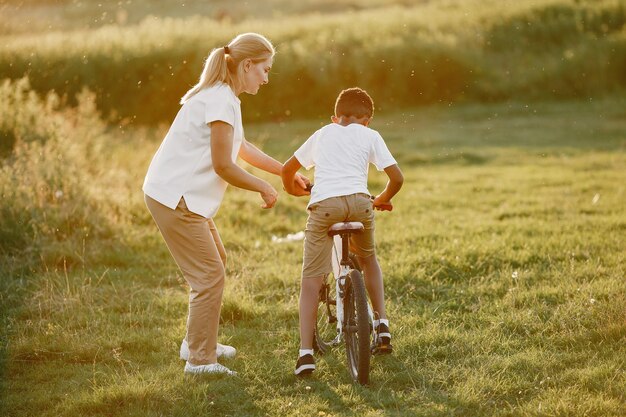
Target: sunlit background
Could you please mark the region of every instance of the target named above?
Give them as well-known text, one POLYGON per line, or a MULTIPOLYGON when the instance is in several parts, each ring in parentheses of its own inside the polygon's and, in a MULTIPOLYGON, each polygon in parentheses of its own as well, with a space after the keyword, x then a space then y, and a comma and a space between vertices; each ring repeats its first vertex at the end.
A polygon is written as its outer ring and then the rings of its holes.
MULTIPOLYGON (((625 416, 626 298, 626 0, 443 0, 91 1, 0 1, 0 416, 236 415, 625 416), (141 185, 149 162, 178 109, 180 97, 197 81, 207 55, 241 32, 262 32, 278 49, 268 84, 255 96, 241 96, 246 138, 282 162, 330 116, 339 90, 360 85, 375 99, 373 127, 381 133, 408 179, 391 212, 377 216, 377 240, 397 348, 393 357, 374 360, 370 389, 352 385, 340 349, 321 360, 317 377, 304 381, 292 377, 302 242, 286 239, 304 229, 306 201, 281 194, 276 209, 261 212, 259 196, 231 187, 216 219, 229 256, 220 339, 236 345, 241 355, 228 365, 240 373, 240 379, 185 380, 176 352, 184 332, 187 289, 144 206, 141 185)), ((381 192, 387 178, 370 171, 370 192, 381 192)), ((280 180, 248 168, 280 188, 280 180)))
POLYGON ((481 102, 514 99, 547 100, 596 97, 625 88, 626 80, 626 49, 623 29, 626 16, 624 1, 480 0, 412 1, 300 1, 275 0, 259 2, 225 1, 134 1, 106 2, 98 1, 6 2, 2 5, 0 65, 2 78, 16 79, 27 75, 34 90, 43 93, 51 90, 68 95, 70 102, 85 87, 96 94, 98 106, 105 116, 151 124, 169 121, 177 111, 177 99, 197 80, 204 60, 212 48, 223 45, 241 31, 260 31, 275 43, 278 50, 269 88, 257 97, 245 101, 247 120, 280 120, 325 115, 338 90, 347 85, 359 85, 371 92, 381 110, 396 110, 409 106, 446 102, 475 101, 481 102))

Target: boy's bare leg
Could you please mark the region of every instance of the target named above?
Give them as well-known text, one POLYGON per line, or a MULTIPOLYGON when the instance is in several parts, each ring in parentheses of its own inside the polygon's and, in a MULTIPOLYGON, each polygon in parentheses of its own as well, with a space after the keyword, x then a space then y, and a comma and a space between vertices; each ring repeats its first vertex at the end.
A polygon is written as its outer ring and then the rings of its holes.
POLYGON ((299 306, 300 338, 301 341, 300 346, 301 349, 313 349, 313 341, 319 298, 319 293, 323 280, 323 275, 315 278, 306 278, 301 280, 301 288, 299 306))
POLYGON ((384 301, 384 289, 381 269, 375 254, 367 257, 357 257, 364 274, 364 280, 368 294, 372 303, 373 310, 378 313, 378 319, 387 319, 384 301))

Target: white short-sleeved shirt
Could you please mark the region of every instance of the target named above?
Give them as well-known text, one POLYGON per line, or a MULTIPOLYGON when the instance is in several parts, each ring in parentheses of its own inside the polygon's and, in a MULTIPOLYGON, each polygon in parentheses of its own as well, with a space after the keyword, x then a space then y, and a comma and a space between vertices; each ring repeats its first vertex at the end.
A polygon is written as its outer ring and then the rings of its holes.
POLYGON ((211 132, 210 123, 214 121, 223 121, 234 127, 234 138, 231 158, 234 162, 237 158, 244 136, 239 99, 227 84, 220 83, 200 91, 183 104, 163 141, 151 162, 143 184, 144 193, 169 208, 174 210, 183 196, 189 210, 209 219, 215 215, 222 201, 228 183, 217 175, 213 167, 211 152, 211 132))
POLYGON ((314 183, 310 199, 309 205, 327 198, 360 193, 369 194, 367 184, 369 163, 373 163, 379 171, 397 163, 389 151, 381 135, 376 131, 358 123, 353 123, 346 126, 333 123, 323 127, 314 133, 294 154, 299 163, 308 170, 315 166, 314 183))

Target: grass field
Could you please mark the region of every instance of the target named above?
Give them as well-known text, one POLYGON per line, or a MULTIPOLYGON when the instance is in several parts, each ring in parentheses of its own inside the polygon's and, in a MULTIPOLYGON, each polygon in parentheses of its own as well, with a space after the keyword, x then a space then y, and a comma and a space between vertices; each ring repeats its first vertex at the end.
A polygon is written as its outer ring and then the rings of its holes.
MULTIPOLYGON (((626 2, 622 0, 351 0, 185 1, 7 0, 0 5, 0 416, 511 416, 626 417, 626 2), (311 133, 329 120, 336 93, 355 84, 367 89, 377 102, 372 127, 380 131, 407 178, 392 213, 377 213, 377 249, 385 277, 387 307, 394 336, 395 355, 373 359, 370 387, 357 386, 350 381, 343 348, 318 358, 318 371, 313 378, 297 379, 292 373, 298 345, 297 309, 302 242, 276 243, 272 239, 303 230, 306 201, 281 194, 276 208, 263 212, 259 196, 230 187, 216 220, 229 255, 220 340, 238 347, 238 357, 224 363, 239 373, 238 378, 186 377, 177 351, 185 330, 188 290, 143 203, 141 187, 147 167, 178 107, 178 99, 197 79, 206 54, 240 31, 261 31, 275 42, 278 50, 268 85, 255 97, 242 97, 247 138, 280 160, 286 160, 311 133)), ((374 170, 369 179, 372 194, 382 190, 386 178, 374 170)), ((280 188, 280 181, 247 167, 280 188)))
MULTIPOLYGON (((274 416, 385 416, 626 416, 626 281, 626 99, 618 96, 592 101, 445 105, 378 114, 371 125, 382 133, 407 177, 393 212, 377 214, 378 253, 385 275, 388 306, 396 350, 393 356, 374 359, 370 387, 355 386, 348 377, 343 348, 318 359, 319 370, 313 378, 298 380, 292 373, 297 346, 297 303, 301 242, 274 244, 271 238, 303 229, 306 202, 282 194, 276 209, 262 212, 258 196, 231 188, 216 220, 229 254, 220 341, 237 346, 238 358, 224 362, 240 374, 235 378, 185 377, 177 354, 185 323, 187 289, 142 203, 140 189, 147 163, 159 144, 163 128, 121 131, 89 124, 77 132, 96 142, 103 136, 107 144, 91 151, 85 189, 69 189, 65 194, 83 198, 73 205, 49 199, 29 210, 84 219, 86 233, 59 227, 64 237, 47 239, 45 248, 25 246, 12 254, 4 245, 1 285, 2 392, 0 414, 11 416, 187 416, 191 415, 274 416), (83 217, 78 203, 93 210, 83 217)), ((247 125, 247 137, 283 160, 325 119, 247 125)), ((384 178, 372 171, 369 190, 380 191, 384 178)), ((43 235, 42 223, 23 230, 43 235)), ((45 223, 46 218, 33 215, 28 222, 45 223)))

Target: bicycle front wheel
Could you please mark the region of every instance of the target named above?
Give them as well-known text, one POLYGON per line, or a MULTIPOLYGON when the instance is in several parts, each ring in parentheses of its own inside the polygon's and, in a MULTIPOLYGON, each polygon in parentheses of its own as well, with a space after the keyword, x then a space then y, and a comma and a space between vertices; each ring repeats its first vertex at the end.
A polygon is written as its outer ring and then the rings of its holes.
POLYGON ((346 282, 346 288, 344 306, 344 327, 348 367, 353 379, 363 385, 367 384, 369 380, 370 356, 370 327, 366 291, 362 275, 358 270, 352 270, 348 276, 346 282))

